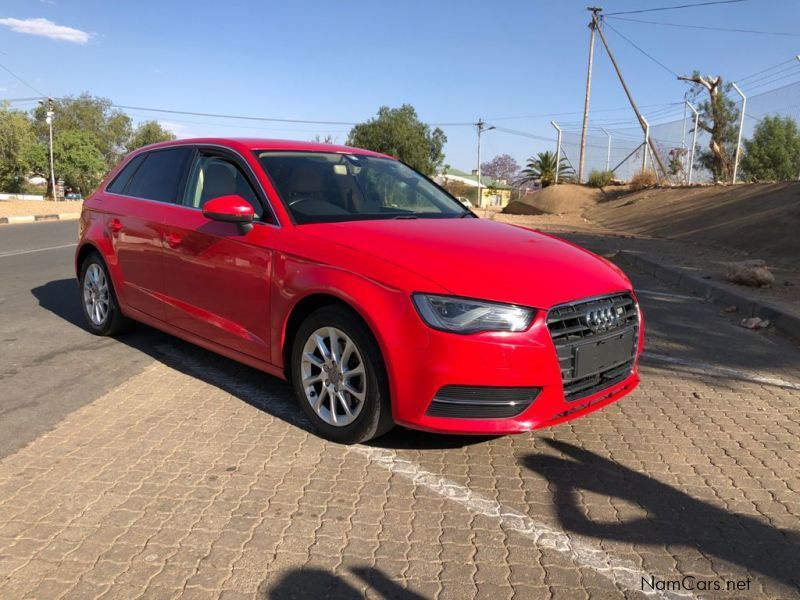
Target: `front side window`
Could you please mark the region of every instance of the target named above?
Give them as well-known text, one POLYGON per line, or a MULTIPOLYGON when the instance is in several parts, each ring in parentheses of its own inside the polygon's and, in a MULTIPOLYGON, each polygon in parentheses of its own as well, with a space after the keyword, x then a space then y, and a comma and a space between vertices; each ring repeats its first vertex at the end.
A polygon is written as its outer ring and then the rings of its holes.
POLYGON ((190 173, 183 203, 187 206, 202 209, 206 202, 217 197, 229 195, 238 195, 252 205, 256 218, 260 218, 262 214, 262 208, 255 191, 242 171, 231 160, 217 156, 201 155, 195 160, 190 173))
POLYGON ((458 202, 418 173, 400 162, 392 159, 351 154, 307 152, 278 152, 264 151, 256 154, 296 223, 300 224, 309 223, 372 219, 415 218, 459 218, 470 214, 458 202))
POLYGON ((162 150, 156 150, 146 154, 144 161, 127 184, 123 193, 129 196, 169 203, 176 203, 178 191, 187 161, 192 152, 192 148, 182 147, 162 150))

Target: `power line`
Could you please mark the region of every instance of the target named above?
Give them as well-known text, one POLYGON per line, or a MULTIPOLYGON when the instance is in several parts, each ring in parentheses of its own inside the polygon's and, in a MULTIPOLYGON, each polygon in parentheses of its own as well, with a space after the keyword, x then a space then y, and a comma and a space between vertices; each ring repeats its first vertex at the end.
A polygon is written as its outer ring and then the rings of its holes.
MULTIPOLYGON (((576 114, 582 114, 583 110, 579 111, 571 111, 555 113, 545 113, 529 115, 506 116, 500 117, 488 118, 489 121, 516 120, 538 118, 548 118, 558 116, 564 116, 576 114)), ((603 112, 617 112, 625 110, 630 110, 630 105, 622 107, 599 109, 592 109, 592 113, 603 112)), ((678 105, 682 105, 682 102, 675 102, 671 103, 661 103, 641 106, 643 108, 647 108, 678 105)))
POLYGON ((635 43, 620 32, 610 24, 604 21, 604 24, 634 47, 641 53, 660 66, 660 67, 676 77, 680 76, 676 72, 671 69, 654 57, 648 53, 635 43))
POLYGON ((680 5, 637 10, 629 11, 622 11, 611 13, 607 13, 606 16, 630 14, 635 14, 651 12, 700 7, 705 6, 723 4, 729 4, 742 2, 745 0, 717 0, 715 1, 705 2, 701 3, 680 5))
POLYGON ((781 32, 732 28, 685 24, 679 23, 674 23, 636 19, 621 17, 615 17, 608 15, 610 18, 623 21, 645 24, 666 26, 691 29, 708 30, 724 32, 742 33, 768 35, 795 37, 800 37, 800 33, 790 32, 781 32))
POLYGON ((734 81, 742 82, 757 76, 764 74, 777 68, 797 61, 797 57, 793 57, 793 58, 786 60, 771 66, 764 69, 761 69, 744 77, 739 78, 734 81))
POLYGON ((345 125, 349 126, 356 125, 357 122, 332 121, 296 119, 264 117, 232 115, 228 114, 208 113, 167 109, 122 105, 113 104, 112 106, 125 110, 134 110, 150 112, 156 112, 168 114, 175 114, 205 117, 257 121, 295 123, 325 125, 345 125))
POLYGON ((48 96, 27 82, 3 64, 0 64, 0 67, 24 85, 38 94, 43 97, 48 96))
MULTIPOLYGON (((794 72, 796 73, 790 73, 781 77, 771 80, 759 83, 751 87, 747 87, 748 92, 757 89, 770 85, 775 82, 798 76, 800 73, 794 72)), ((759 92, 759 94, 772 92, 774 90, 764 90, 766 91, 759 92)), ((791 82, 785 85, 790 85, 797 82, 791 82)))
POLYGON ((800 63, 796 59, 794 64, 787 67, 760 77, 756 77, 755 79, 751 79, 745 83, 740 80, 735 82, 739 85, 751 86, 761 81, 770 80, 783 73, 792 72, 795 74, 800 74, 797 67, 800 67, 800 63))

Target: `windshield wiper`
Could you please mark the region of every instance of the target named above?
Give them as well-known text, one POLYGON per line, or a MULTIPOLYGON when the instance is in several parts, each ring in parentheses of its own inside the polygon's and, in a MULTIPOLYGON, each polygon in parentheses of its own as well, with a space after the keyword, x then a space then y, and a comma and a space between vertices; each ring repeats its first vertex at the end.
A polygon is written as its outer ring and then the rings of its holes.
POLYGON ((475 216, 470 212, 466 212, 459 217, 459 218, 463 218, 475 216))
POLYGON ((415 215, 409 215, 399 215, 391 218, 395 220, 400 219, 415 219, 419 218, 415 215))

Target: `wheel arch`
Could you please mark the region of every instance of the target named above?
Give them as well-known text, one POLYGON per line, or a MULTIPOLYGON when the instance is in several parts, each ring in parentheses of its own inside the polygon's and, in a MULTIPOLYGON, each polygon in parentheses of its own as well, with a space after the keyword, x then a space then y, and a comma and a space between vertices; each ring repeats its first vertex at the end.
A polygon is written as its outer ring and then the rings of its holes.
POLYGON ((291 380, 291 356, 292 346, 298 330, 305 319, 318 309, 328 306, 338 306, 346 309, 362 321, 372 335, 381 351, 383 364, 385 369, 385 354, 382 342, 375 329, 359 308, 352 303, 338 296, 324 292, 315 292, 303 297, 293 305, 285 320, 281 340, 281 354, 283 361, 283 369, 287 380, 291 380))
POLYGON ((80 278, 81 270, 83 264, 90 254, 94 253, 98 254, 105 264, 106 262, 103 254, 96 245, 90 242, 84 242, 78 249, 75 256, 75 268, 76 276, 80 278))

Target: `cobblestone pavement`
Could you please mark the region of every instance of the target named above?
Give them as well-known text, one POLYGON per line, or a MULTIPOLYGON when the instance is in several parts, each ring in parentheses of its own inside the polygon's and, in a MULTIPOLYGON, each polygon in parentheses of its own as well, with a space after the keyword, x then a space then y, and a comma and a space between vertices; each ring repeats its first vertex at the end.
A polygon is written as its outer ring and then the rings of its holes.
POLYGON ((150 367, 63 419, 54 429, 0 462, 0 597, 5 598, 430 598, 512 598, 715 597, 791 598, 800 596, 800 388, 791 371, 800 355, 779 340, 731 330, 732 355, 719 355, 709 345, 705 360, 742 373, 736 378, 704 368, 686 369, 657 359, 680 346, 658 339, 675 304, 685 307, 698 332, 711 324, 725 331, 716 307, 665 295, 658 306, 656 289, 642 300, 652 305, 654 359, 644 359, 641 386, 631 396, 591 416, 552 429, 501 438, 442 437, 399 429, 371 445, 345 447, 326 442, 309 432, 284 383, 164 336, 150 367), (753 340, 752 364, 773 377, 770 383, 754 382, 741 367, 746 340, 753 340), (692 575, 695 590, 677 590, 668 582, 692 575), (727 582, 742 586, 736 592, 724 592, 727 582))

